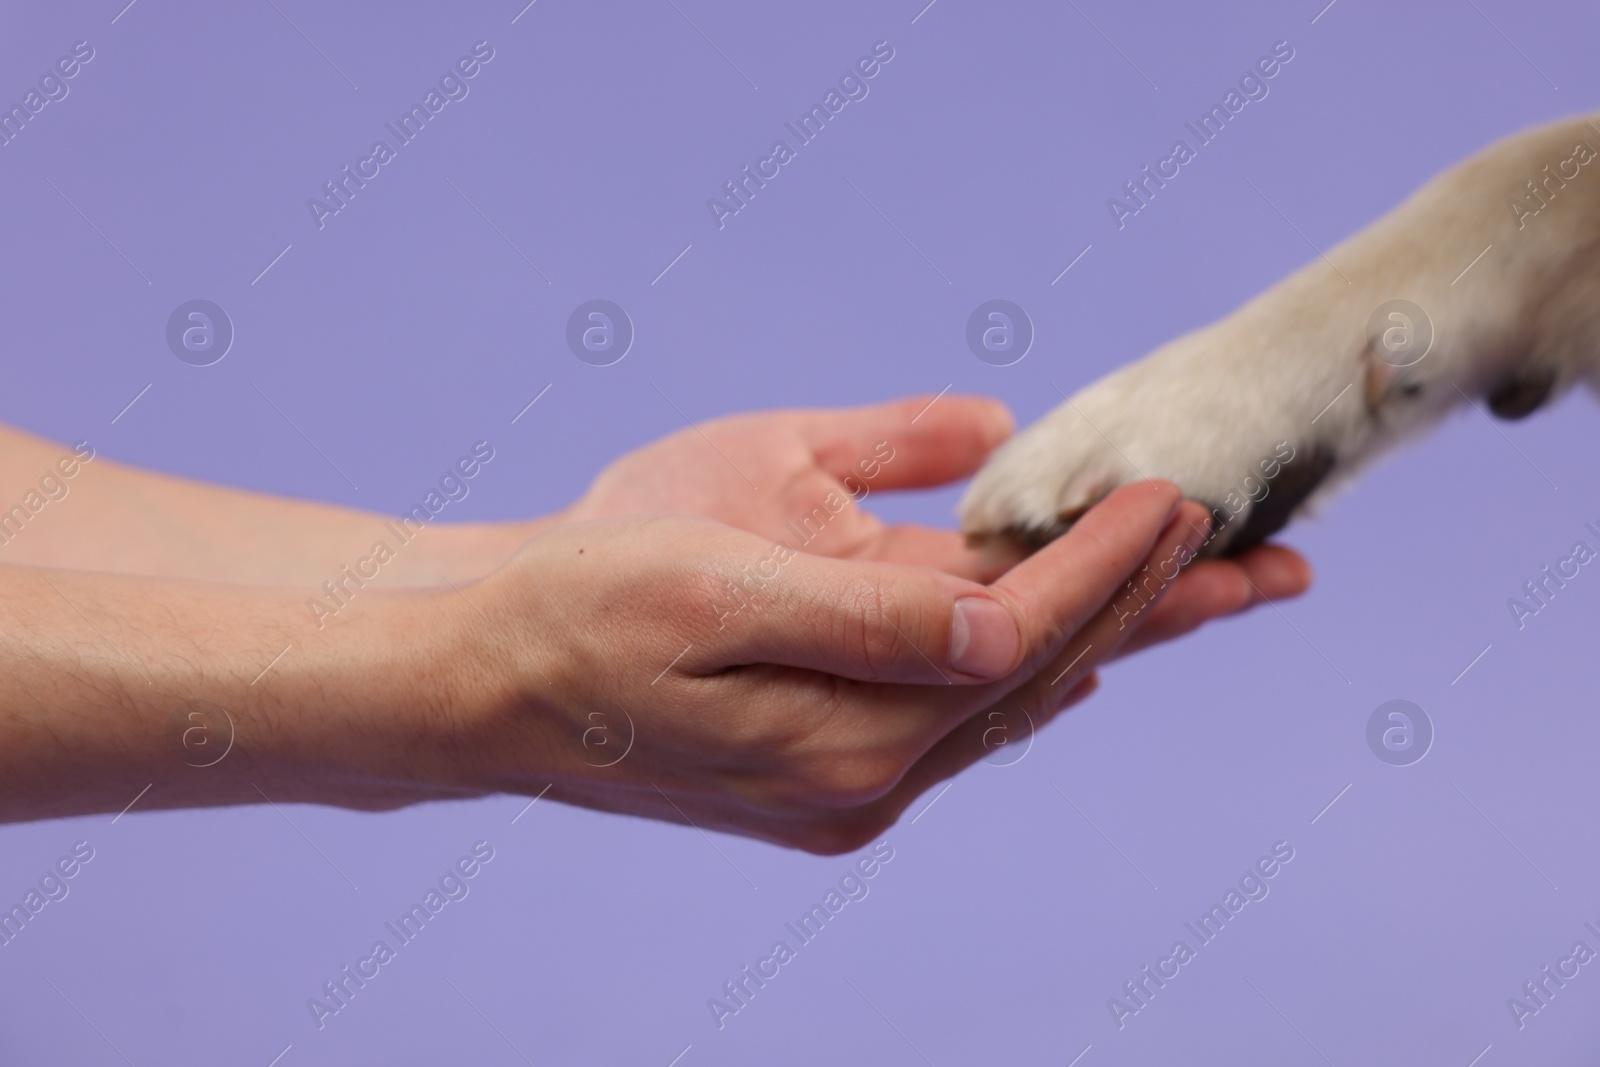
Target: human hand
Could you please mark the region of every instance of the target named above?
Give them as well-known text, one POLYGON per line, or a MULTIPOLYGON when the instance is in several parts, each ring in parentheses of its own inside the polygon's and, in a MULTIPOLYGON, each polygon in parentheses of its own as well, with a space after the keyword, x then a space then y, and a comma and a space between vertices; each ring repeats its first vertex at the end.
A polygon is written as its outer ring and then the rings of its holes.
MULTIPOLYGON (((703 516, 828 557, 930 565, 967 579, 992 580, 1016 560, 984 557, 968 548, 954 531, 911 525, 887 526, 851 501, 883 489, 932 485, 966 476, 1011 430, 1005 409, 991 400, 944 395, 851 409, 760 413, 716 420, 659 441, 614 462, 572 508, 543 519, 438 526, 383 568, 384 587, 424 586, 478 579, 511 558, 528 538, 558 522, 662 510, 703 516), (707 442, 737 461, 763 491, 757 493, 707 442)), ((54 518, 52 537, 15 537, 6 544, 8 562, 33 566, 239 584, 300 587, 309 592, 388 537, 389 516, 219 487, 139 470, 100 457, 72 485, 74 505, 54 518)), ((1186 631, 1208 618, 1303 590, 1308 577, 1304 563, 1285 549, 1264 547, 1233 561, 1206 561, 1188 570, 1126 648, 1143 647, 1186 631)), ((56 464, 66 447, 0 426, 0 484, 21 483, 56 464)))
POLYGON ((915 525, 889 525, 857 505, 875 492, 940 486, 971 475, 1014 428, 1005 406, 986 397, 924 396, 853 408, 780 410, 728 416, 685 429, 621 457, 603 470, 585 494, 562 515, 568 521, 653 513, 702 516, 818 556, 932 566, 966 579, 985 580, 997 577, 1015 561, 984 559, 954 531, 915 525))
POLYGON ((1103 606, 1153 542, 1166 547, 1204 515, 1192 504, 1171 521, 1172 487, 1124 488, 1065 538, 988 587, 929 568, 774 553, 771 542, 705 520, 662 517, 557 525, 532 541, 512 564, 467 588, 371 589, 319 629, 292 593, 276 588, 163 582, 91 573, 8 567, 0 624, 17 639, 0 644, 0 673, 31 680, 0 698, 0 821, 123 810, 133 796, 147 809, 260 802, 316 802, 376 811, 426 800, 545 789, 572 803, 698 822, 819 851, 836 850, 892 821, 917 792, 984 753, 972 725, 986 709, 1025 710, 1039 722, 1092 685, 1089 674, 1158 614, 1161 602, 1103 606), (196 774, 187 742, 174 748, 173 710, 187 705, 228 711, 228 757, 196 774), (956 597, 984 599, 1005 626, 970 625, 965 656, 951 632, 956 597), (721 580, 750 583, 735 599, 721 580))
POLYGON ((443 598, 433 609, 451 613, 461 646, 475 650, 461 693, 444 713, 448 749, 427 764, 432 788, 538 793, 550 785, 553 799, 739 833, 817 852, 849 851, 887 826, 927 783, 958 769, 966 753, 942 740, 998 701, 1025 708, 1040 721, 1085 692, 1092 670, 1134 633, 1127 607, 1109 603, 1140 564, 1188 558, 1205 532, 1200 511, 1163 482, 1122 488, 1093 509, 1066 535, 987 586, 930 568, 816 558, 704 520, 660 516, 563 524, 535 537, 513 563, 464 591, 471 611, 443 598), (612 747, 582 744, 596 727, 607 731, 612 747), (742 605, 724 586, 735 579, 747 583, 742 605), (965 623, 953 627, 958 598, 965 623))
MULTIPOLYGON (((854 408, 769 411, 719 418, 673 434, 619 458, 603 470, 582 498, 560 517, 567 521, 659 512, 702 516, 821 556, 930 566, 975 581, 992 581, 1018 563, 1022 555, 971 549, 957 531, 911 524, 887 525, 859 505, 873 492, 939 486, 971 475, 1013 430, 1012 417, 1000 402, 980 396, 919 396, 854 408)), ((1199 561, 1186 569, 1158 606, 1145 615, 1119 654, 1128 654, 1188 633, 1207 620, 1242 611, 1263 602, 1299 595, 1310 583, 1310 568, 1300 554, 1282 546, 1262 545, 1235 558, 1199 561)))

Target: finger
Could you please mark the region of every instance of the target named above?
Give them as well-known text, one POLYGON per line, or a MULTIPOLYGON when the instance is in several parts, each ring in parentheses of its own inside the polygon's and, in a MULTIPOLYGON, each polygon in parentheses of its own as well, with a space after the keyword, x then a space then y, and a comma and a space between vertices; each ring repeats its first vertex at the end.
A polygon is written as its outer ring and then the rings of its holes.
POLYGON ((1025 758, 1040 731, 1063 712, 1081 702, 1099 689, 1099 674, 1092 670, 1077 678, 1046 707, 1029 709, 1017 701, 1014 707, 995 709, 972 717, 944 738, 910 769, 900 784, 903 794, 890 802, 908 804, 911 799, 980 761, 988 761, 992 765, 1011 766, 1025 758))
MULTIPOLYGON (((985 741, 996 727, 992 714, 1001 716, 1008 742, 1025 725, 1030 735, 1065 709, 1092 693, 1098 684, 1095 668, 1118 655, 1119 646, 1135 634, 1138 615, 1156 611, 1167 591, 1177 586, 1177 581, 1156 578, 1165 584, 1113 598, 1084 626, 1072 634, 1065 648, 1028 682, 962 723, 932 746, 882 798, 867 807, 863 817, 893 820, 918 796, 933 785, 956 774, 994 751, 994 745, 985 741)), ((1206 531, 1203 525, 1208 516, 1202 507, 1189 503, 1165 526, 1146 560, 1160 575, 1162 561, 1191 557, 1206 531)))
POLYGON ((1208 515, 1201 506, 1187 501, 1160 533, 1142 565, 1082 627, 1071 633, 1048 660, 1043 662, 1006 697, 1009 701, 1048 712, 1056 700, 1096 667, 1115 658, 1123 644, 1135 636, 1141 623, 1158 610, 1167 593, 1176 587, 1183 576, 1181 572, 1207 534, 1208 515))
POLYGON ((1251 603, 1260 602, 1260 598, 1277 599, 1298 596, 1307 591, 1313 579, 1313 572, 1309 562, 1298 552, 1286 546, 1265 544, 1243 555, 1236 561, 1244 567, 1251 582, 1255 596, 1251 603))
POLYGON ((732 666, 763 664, 801 668, 855 681, 947 685, 986 682, 1010 673, 1022 658, 1021 624, 1010 605, 983 586, 927 567, 825 558, 778 547, 772 558, 777 562, 752 583, 748 572, 741 588, 748 607, 722 614, 715 635, 693 659, 692 670, 719 671, 732 666))
POLYGON ((1007 557, 967 547, 965 538, 956 531, 906 524, 882 527, 854 553, 855 558, 929 567, 966 579, 983 583, 992 582, 1024 558, 1025 554, 1018 549, 1007 557))
POLYGON ((998 705, 992 713, 1003 717, 997 721, 987 713, 976 714, 947 734, 907 771, 903 778, 884 796, 849 815, 846 822, 881 829, 893 824, 927 791, 986 759, 1000 766, 1011 766, 1025 758, 1040 731, 1058 715, 1093 694, 1099 687, 1099 676, 1092 671, 1079 678, 1060 695, 1053 709, 1025 711, 1020 704, 1014 707, 998 705), (996 744, 997 730, 1004 730, 1004 744, 996 744), (1016 745, 1024 755, 1014 756, 1009 750, 1016 745))
MULTIPOLYGON (((888 791, 869 803, 844 810, 818 814, 815 810, 787 819, 767 815, 762 821, 762 831, 753 835, 828 856, 854 851, 876 838, 901 818, 905 811, 932 787, 958 774, 983 758, 997 756, 1005 767, 1026 757, 1016 758, 988 737, 997 728, 993 719, 978 714, 944 736, 888 791)), ((1058 708, 1022 727, 1030 732, 1006 741, 1005 745, 1029 746, 1035 733, 1062 711, 1092 694, 1098 687, 1098 677, 1092 673, 1078 680, 1069 692, 1062 695, 1058 708)), ((1019 724, 1028 722, 1020 713, 1011 717, 1019 724)), ((1000 727, 1009 732, 1014 724, 1009 722, 1000 727)))
POLYGON ((1241 612, 1259 604, 1300 595, 1308 588, 1311 578, 1310 566, 1297 552, 1279 545, 1262 545, 1233 560, 1210 560, 1196 563, 1180 579, 1176 587, 1122 647, 1118 656, 1125 656, 1186 634, 1213 619, 1241 612))
POLYGON ((1063 640, 1093 614, 1139 564, 1182 502, 1175 485, 1150 481, 1120 488, 1087 513, 1067 534, 987 587, 928 569, 825 558, 790 552, 779 572, 750 599, 754 610, 718 622, 726 637, 700 655, 700 664, 713 667, 766 663, 805 668, 859 681, 952 684, 986 682, 1011 675, 1028 662, 1041 662, 1055 655, 1063 640))
MULTIPOLYGON (((1130 592, 1124 604, 1114 600, 1102 606, 1089 625, 1075 635, 1072 647, 1081 639, 1087 644, 1065 664, 1071 649, 1015 692, 997 691, 998 700, 981 702, 987 713, 972 714, 970 708, 942 726, 940 717, 927 714, 944 691, 922 689, 920 699, 911 700, 920 690, 907 687, 889 687, 871 704, 873 722, 880 748, 886 740, 906 755, 909 766, 896 777, 864 791, 871 796, 843 805, 819 801, 805 806, 812 814, 800 813, 796 840, 811 851, 837 852, 888 827, 921 792, 995 750, 986 740, 995 730, 994 715, 1002 716, 1004 735, 1021 737, 1025 727, 1028 737, 1058 712, 1093 691, 1093 671, 1097 660, 1113 654, 1119 642, 1134 632, 1128 618, 1159 603, 1159 589, 1149 603, 1130 592), (818 818, 816 807, 843 809, 818 818)), ((1192 557, 1194 543, 1205 536, 1205 510, 1191 505, 1167 522, 1146 560, 1153 567, 1182 553, 1192 557)), ((947 698, 948 710, 961 711, 947 698)))
MULTIPOLYGON (((1169 482, 1149 481, 1122 486, 1093 507, 1063 535, 1007 572, 989 587, 1014 606, 1024 622, 1027 657, 1022 665, 1025 677, 1059 654, 1067 639, 1089 621, 1119 590, 1150 553, 1183 504, 1178 488, 1169 482)), ((1204 538, 1205 526, 1197 521, 1192 530, 1170 532, 1180 543, 1204 538)), ((1193 519, 1203 519, 1202 509, 1195 507, 1193 519)))
POLYGON ((995 399, 948 395, 922 396, 850 409, 804 412, 800 430, 821 469, 844 482, 850 491, 939 486, 972 474, 1001 442, 1010 436, 1015 426, 1007 409, 995 399))
POLYGON ((966 718, 927 748, 892 786, 875 800, 814 824, 807 831, 806 840, 827 843, 816 851, 841 851, 884 831, 931 787, 988 757, 999 756, 1002 766, 1020 761, 1031 748, 1033 735, 1062 711, 1086 698, 1098 688, 1097 664, 1116 655, 1121 642, 1131 639, 1137 628, 1129 619, 1158 611, 1166 592, 1177 587, 1178 579, 1164 580, 1158 576, 1174 572, 1162 564, 1192 558, 1197 542, 1204 538, 1207 514, 1192 503, 1181 508, 1163 528, 1139 573, 1154 569, 1156 586, 1146 599, 1125 582, 1124 593, 1104 605, 1046 668, 1018 689, 1003 696, 984 711, 966 718), (1002 748, 993 742, 998 730, 1006 745, 1021 745, 1020 749, 1002 748))
POLYGON ((1120 650, 1126 655, 1188 633, 1212 619, 1240 611, 1250 603, 1251 591, 1242 569, 1231 561, 1206 561, 1196 564, 1191 572, 1183 576, 1180 583, 1120 650))

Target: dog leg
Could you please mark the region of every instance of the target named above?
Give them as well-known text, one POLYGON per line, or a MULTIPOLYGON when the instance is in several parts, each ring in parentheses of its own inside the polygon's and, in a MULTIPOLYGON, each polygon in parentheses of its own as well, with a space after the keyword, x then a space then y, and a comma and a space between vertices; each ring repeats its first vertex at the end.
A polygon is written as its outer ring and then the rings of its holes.
POLYGON ((1117 485, 1145 478, 1168 478, 1214 510, 1215 532, 1206 554, 1237 552, 1269 536, 1393 445, 1436 424, 1467 397, 1481 397, 1500 417, 1522 418, 1582 380, 1600 386, 1600 127, 1599 118, 1564 121, 1515 135, 1436 177, 1395 210, 1220 321, 1174 341, 1085 388, 1000 448, 976 477, 959 505, 963 529, 974 543, 1004 537, 1034 548, 1065 531, 1074 519, 1117 485))

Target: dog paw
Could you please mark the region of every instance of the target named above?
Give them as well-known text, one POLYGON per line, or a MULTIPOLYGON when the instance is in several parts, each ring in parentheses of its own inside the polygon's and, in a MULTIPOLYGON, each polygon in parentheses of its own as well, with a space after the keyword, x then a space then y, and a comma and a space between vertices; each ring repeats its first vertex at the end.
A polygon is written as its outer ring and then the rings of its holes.
POLYGON ((976 477, 959 506, 964 531, 974 543, 1003 539, 1033 549, 1064 532, 1075 519, 1119 484, 1150 478, 1168 479, 1213 511, 1213 532, 1204 554, 1237 553, 1269 537, 1387 448, 1425 430, 1472 396, 1502 418, 1522 418, 1585 379, 1600 392, 1600 317, 1593 294, 1600 288, 1600 183, 1571 171, 1600 157, 1589 141, 1600 128, 1583 118, 1559 122, 1509 138, 1436 178, 1399 207, 1218 322, 1170 343, 1084 389, 1000 448, 976 477))
POLYGON ((1314 364, 1302 365, 1298 375, 1275 374, 1238 356, 1223 360, 1213 341, 1202 334, 1182 340, 1085 388, 997 450, 972 483, 959 505, 963 531, 973 545, 996 539, 1031 551, 1063 533, 1076 519, 1117 486, 1144 479, 1168 479, 1212 511, 1212 532, 1202 555, 1232 554, 1250 548, 1280 530, 1328 480, 1338 464, 1337 448, 1314 426, 1319 407, 1341 392, 1338 383, 1317 381, 1314 364))

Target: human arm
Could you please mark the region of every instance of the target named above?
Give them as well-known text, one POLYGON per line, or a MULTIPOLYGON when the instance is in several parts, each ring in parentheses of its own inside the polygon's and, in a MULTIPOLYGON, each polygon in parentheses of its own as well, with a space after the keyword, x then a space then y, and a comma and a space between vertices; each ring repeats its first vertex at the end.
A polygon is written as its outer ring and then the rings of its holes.
MULTIPOLYGON (((826 557, 928 565, 973 580, 990 581, 1018 561, 976 553, 951 529, 883 522, 863 505, 873 493, 940 486, 971 474, 1012 431, 1011 415, 997 401, 945 394, 842 409, 781 410, 729 416, 678 432, 624 455, 606 467, 577 503, 544 518, 482 523, 432 523, 400 551, 390 515, 225 487, 131 467, 87 451, 0 426, 0 510, 28 501, 42 505, 38 515, 0 513, 0 562, 216 582, 292 586, 318 596, 323 581, 341 581, 341 568, 370 558, 377 540, 397 551, 381 570, 383 587, 464 583, 500 567, 531 536, 557 522, 655 512, 704 516, 826 557)), ((1266 545, 1233 561, 1206 561, 1192 566, 1126 647, 1127 652, 1175 637, 1207 619, 1302 591, 1310 577, 1304 561, 1287 549, 1266 545)))
MULTIPOLYGON (((386 527, 397 519, 370 511, 260 493, 142 469, 118 462, 97 451, 92 441, 70 446, 0 425, 0 563, 212 582, 299 587, 312 592, 325 580, 338 577, 340 568, 369 554, 376 540, 396 541, 386 527)), ((492 523, 432 522, 383 569, 385 585, 423 585, 472 580, 500 566, 531 535, 560 518, 558 514, 546 518, 492 523)))
POLYGON ((820 851, 834 850, 890 815, 892 793, 955 726, 1000 698, 1029 700, 1042 717, 1061 704, 1124 634, 1103 603, 1142 560, 1167 552, 1186 532, 1172 487, 1133 486, 1104 503, 1072 534, 988 587, 929 568, 790 555, 740 611, 710 610, 702 596, 774 552, 772 542, 705 520, 663 516, 564 524, 539 534, 505 567, 463 589, 377 589, 321 627, 287 591, 14 567, 0 568, 0 675, 14 682, 0 689, 0 818, 11 820, 122 810, 264 802, 314 802, 369 809, 504 791, 538 794, 589 806, 694 822, 820 851), (199 703, 224 710, 232 748, 204 767, 182 735, 184 710, 199 703), (585 738, 595 711, 613 716, 632 708, 631 755, 607 767, 585 738), (953 604, 970 596, 1000 607, 1000 630, 974 622, 968 647, 990 649, 987 667, 952 647, 953 604), (1062 673, 1077 636, 1097 646, 1062 673))

